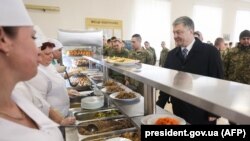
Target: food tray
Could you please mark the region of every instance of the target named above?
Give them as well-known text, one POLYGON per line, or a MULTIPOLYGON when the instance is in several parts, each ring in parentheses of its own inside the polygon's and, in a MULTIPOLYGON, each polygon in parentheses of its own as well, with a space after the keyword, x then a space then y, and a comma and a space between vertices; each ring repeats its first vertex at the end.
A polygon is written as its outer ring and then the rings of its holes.
POLYGON ((74 113, 74 115, 76 118, 76 120, 81 121, 87 120, 98 119, 103 119, 113 117, 124 117, 124 115, 122 115, 122 114, 118 109, 114 108, 110 109, 105 109, 97 111, 87 112, 78 112, 74 113))
POLYGON ((131 120, 127 118, 120 118, 116 119, 109 119, 99 120, 84 122, 83 122, 76 124, 81 126, 82 127, 78 127, 78 132, 79 136, 83 136, 99 134, 107 132, 111 132, 116 130, 120 130, 124 129, 133 128, 134 126, 131 120), (93 124, 98 127, 98 131, 93 132, 89 132, 86 127, 91 124, 93 124))
POLYGON ((103 135, 96 135, 91 137, 87 137, 87 138, 80 140, 83 141, 104 141, 108 139, 110 139, 116 137, 123 137, 129 139, 133 141, 139 141, 141 140, 141 136, 139 131, 137 130, 132 129, 132 130, 130 129, 128 130, 119 130, 115 132, 103 135))

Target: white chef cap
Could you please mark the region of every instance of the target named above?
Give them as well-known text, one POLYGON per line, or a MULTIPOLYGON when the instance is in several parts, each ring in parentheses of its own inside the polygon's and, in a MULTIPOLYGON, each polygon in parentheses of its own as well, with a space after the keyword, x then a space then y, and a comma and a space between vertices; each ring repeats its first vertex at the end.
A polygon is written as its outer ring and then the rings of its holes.
POLYGON ((31 26, 33 25, 32 21, 25 8, 22 0, 0 0, 0 26, 31 26))
POLYGON ((55 48, 54 46, 53 50, 57 50, 63 47, 62 43, 56 39, 50 38, 49 37, 48 42, 54 43, 55 44, 55 48))
POLYGON ((47 37, 46 37, 42 31, 39 26, 35 25, 34 28, 35 34, 35 36, 36 40, 35 38, 36 47, 41 47, 43 43, 48 41, 47 37))

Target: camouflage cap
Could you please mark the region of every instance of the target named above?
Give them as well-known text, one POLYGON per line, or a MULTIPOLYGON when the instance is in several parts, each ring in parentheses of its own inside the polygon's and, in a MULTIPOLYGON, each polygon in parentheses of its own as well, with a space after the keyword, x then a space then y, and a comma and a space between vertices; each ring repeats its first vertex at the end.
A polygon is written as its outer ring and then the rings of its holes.
POLYGON ((239 38, 239 40, 245 37, 250 37, 250 31, 249 30, 245 30, 241 32, 239 38))

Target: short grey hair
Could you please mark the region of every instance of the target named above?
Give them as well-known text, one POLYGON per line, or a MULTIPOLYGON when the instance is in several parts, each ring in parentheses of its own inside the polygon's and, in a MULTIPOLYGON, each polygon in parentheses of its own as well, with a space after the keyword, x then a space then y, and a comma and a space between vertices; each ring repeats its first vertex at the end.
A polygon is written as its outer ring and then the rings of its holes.
POLYGON ((192 29, 194 32, 194 23, 192 19, 186 16, 184 16, 177 18, 173 23, 173 24, 171 25, 176 26, 180 24, 182 24, 190 29, 192 29))

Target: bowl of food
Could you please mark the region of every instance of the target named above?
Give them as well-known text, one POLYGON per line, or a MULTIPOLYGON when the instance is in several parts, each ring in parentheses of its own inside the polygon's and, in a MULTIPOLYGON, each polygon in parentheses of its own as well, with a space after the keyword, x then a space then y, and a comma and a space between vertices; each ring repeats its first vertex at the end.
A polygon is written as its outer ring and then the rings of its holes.
POLYGON ((110 95, 111 98, 116 100, 121 101, 127 102, 136 100, 140 98, 140 94, 132 92, 120 91, 121 92, 117 92, 110 95))
POLYGON ((166 114, 155 114, 157 115, 153 115, 148 118, 146 122, 149 125, 184 125, 186 124, 185 120, 181 118, 174 115, 166 114))
POLYGON ((86 109, 96 109, 100 108, 104 106, 104 97, 102 96, 93 96, 89 97, 83 98, 81 100, 81 108, 86 109))

